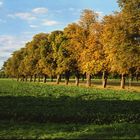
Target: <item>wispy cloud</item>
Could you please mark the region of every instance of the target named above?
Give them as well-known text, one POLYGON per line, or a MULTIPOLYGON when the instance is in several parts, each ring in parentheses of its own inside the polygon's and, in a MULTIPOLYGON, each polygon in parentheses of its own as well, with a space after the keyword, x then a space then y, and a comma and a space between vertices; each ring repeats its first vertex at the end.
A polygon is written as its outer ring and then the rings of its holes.
POLYGON ((101 20, 103 18, 104 14, 102 11, 95 11, 98 15, 99 16, 99 20, 101 20))
POLYGON ((28 25, 32 28, 38 28, 38 26, 36 25, 28 25))
POLYGON ((43 7, 39 7, 32 10, 32 12, 36 14, 46 14, 48 11, 48 9, 43 7))
POLYGON ((2 3, 4 2, 0 1, 0 7, 4 4, 2 3))
POLYGON ((9 14, 8 16, 12 18, 16 18, 17 17, 23 20, 32 21, 30 20, 35 20, 36 18, 37 17, 28 12, 22 12, 24 13, 20 12, 22 13, 9 14))
POLYGON ((46 19, 47 20, 43 20, 42 25, 47 26, 51 26, 58 25, 60 23, 54 20, 50 20, 46 19))
POLYGON ((72 7, 67 10, 71 11, 75 11, 75 8, 72 8, 72 7))
POLYGON ((41 14, 45 14, 49 11, 48 10, 47 8, 39 7, 37 8, 35 8, 28 12, 18 12, 13 14, 9 14, 8 17, 15 18, 19 18, 23 20, 30 21, 34 20, 38 18, 38 13, 40 15, 41 14))

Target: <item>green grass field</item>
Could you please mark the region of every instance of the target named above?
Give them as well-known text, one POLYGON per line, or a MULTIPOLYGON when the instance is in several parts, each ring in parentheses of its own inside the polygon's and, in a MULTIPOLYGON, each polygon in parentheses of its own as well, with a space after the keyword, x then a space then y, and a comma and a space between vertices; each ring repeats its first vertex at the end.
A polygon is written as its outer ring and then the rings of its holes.
POLYGON ((8 139, 6 138, 19 139, 35 138, 54 139, 94 139, 92 138, 101 139, 140 139, 140 92, 131 90, 123 90, 101 89, 93 87, 88 88, 81 86, 81 87, 58 85, 47 84, 39 83, 29 83, 17 82, 14 80, 5 79, 1 79, 0 82, 0 139, 8 139))

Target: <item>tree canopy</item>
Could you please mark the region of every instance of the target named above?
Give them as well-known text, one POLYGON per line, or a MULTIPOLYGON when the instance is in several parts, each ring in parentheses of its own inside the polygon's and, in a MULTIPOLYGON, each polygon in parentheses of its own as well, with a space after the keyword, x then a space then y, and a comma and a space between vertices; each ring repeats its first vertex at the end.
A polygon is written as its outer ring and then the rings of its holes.
POLYGON ((32 77, 37 78, 35 77, 45 76, 44 82, 46 82, 47 76, 52 78, 57 76, 57 83, 58 85, 62 75, 64 77, 67 85, 69 80, 70 75, 74 75, 76 79, 76 85, 79 85, 79 78, 86 74, 87 82, 87 86, 91 86, 91 77, 102 72, 103 76, 104 87, 106 87, 107 77, 108 73, 118 73, 122 78, 121 83, 121 87, 124 88, 125 86, 125 79, 126 75, 139 74, 140 72, 140 0, 118 0, 121 11, 110 15, 105 16, 102 20, 99 20, 99 15, 95 11, 88 9, 83 10, 80 17, 79 21, 76 23, 72 23, 66 26, 63 31, 56 30, 50 33, 40 33, 34 36, 32 40, 24 45, 25 47, 17 51, 13 52, 12 56, 5 62, 3 68, 6 74, 10 76, 19 78, 20 76, 24 81, 24 78, 30 77, 32 82, 32 77))

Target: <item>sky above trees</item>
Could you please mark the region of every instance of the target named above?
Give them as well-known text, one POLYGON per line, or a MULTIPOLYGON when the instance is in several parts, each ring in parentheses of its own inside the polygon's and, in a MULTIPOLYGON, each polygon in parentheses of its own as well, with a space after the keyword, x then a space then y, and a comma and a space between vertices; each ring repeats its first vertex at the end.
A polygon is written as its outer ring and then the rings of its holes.
POLYGON ((13 51, 17 50, 25 45, 25 42, 29 41, 36 34, 42 32, 48 33, 55 30, 60 30, 67 26, 69 23, 76 22, 79 18, 82 10, 87 8, 92 9, 98 13, 99 13, 100 17, 100 18, 104 16, 112 13, 119 10, 117 2, 113 0, 101 1, 103 0, 69 0, 71 1, 65 0, 0 0, 0 67, 2 66, 4 61, 8 58, 13 51))

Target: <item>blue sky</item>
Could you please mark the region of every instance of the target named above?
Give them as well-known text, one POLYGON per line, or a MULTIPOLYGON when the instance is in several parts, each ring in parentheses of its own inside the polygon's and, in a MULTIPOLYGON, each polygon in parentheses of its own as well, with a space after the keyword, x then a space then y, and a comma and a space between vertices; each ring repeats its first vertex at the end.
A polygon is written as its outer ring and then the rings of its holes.
POLYGON ((11 55, 13 51, 17 50, 22 47, 24 47, 25 42, 30 41, 33 36, 38 33, 43 32, 50 32, 56 30, 61 30, 65 27, 70 23, 78 21, 80 14, 82 10, 87 8, 92 9, 97 12, 98 12, 101 17, 105 15, 107 15, 119 10, 116 0, 0 0, 0 67, 2 66, 4 61, 11 55))

